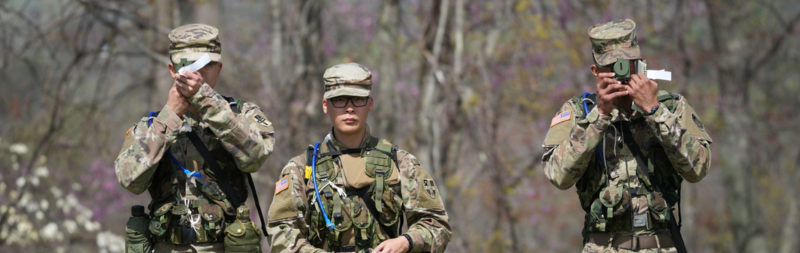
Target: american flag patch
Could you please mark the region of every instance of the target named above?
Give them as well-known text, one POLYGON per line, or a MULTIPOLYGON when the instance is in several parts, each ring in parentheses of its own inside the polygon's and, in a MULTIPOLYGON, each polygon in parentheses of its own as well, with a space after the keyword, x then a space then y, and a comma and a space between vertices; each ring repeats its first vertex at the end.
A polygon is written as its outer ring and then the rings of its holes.
POLYGON ((282 191, 288 188, 288 176, 286 176, 283 178, 274 184, 276 184, 275 193, 276 195, 282 191))
POLYGON ((571 117, 571 109, 570 111, 566 111, 559 114, 554 117, 551 122, 551 127, 565 121, 569 120, 571 117))

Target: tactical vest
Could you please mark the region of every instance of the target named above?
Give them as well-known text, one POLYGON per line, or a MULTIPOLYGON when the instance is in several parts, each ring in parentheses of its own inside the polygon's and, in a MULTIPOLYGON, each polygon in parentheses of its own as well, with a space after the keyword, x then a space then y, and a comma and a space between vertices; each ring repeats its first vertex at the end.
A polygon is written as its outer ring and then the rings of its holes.
MULTIPOLYGON (((592 158, 581 178, 576 184, 581 206, 586 213, 583 233, 585 240, 588 233, 593 232, 630 231, 634 222, 631 209, 631 196, 646 196, 650 208, 647 217, 648 230, 662 229, 667 228, 671 213, 666 204, 673 206, 680 201, 680 190, 683 179, 674 169, 667 156, 661 144, 652 146, 646 158, 647 164, 647 171, 655 182, 650 182, 646 175, 642 175, 637 169, 636 176, 644 186, 631 189, 625 187, 614 189, 607 186, 608 178, 606 174, 599 148, 592 158)), ((596 94, 585 96, 588 100, 584 106, 584 97, 573 97, 572 100, 576 106, 576 118, 584 118, 595 106, 596 94)), ((678 96, 666 91, 659 91, 657 99, 671 112, 675 111, 675 107, 678 96)), ((643 117, 630 124, 646 124, 643 117)), ((659 143, 658 140, 649 140, 653 143, 659 143)))
MULTIPOLYGON (((382 242, 393 237, 402 226, 402 199, 399 180, 391 185, 386 181, 395 173, 399 173, 399 169, 392 169, 393 165, 397 168, 396 148, 387 140, 371 137, 367 148, 356 150, 346 150, 338 153, 330 142, 326 142, 321 145, 317 154, 316 167, 316 175, 321 200, 316 198, 310 175, 310 168, 306 170, 306 185, 310 186, 306 196, 310 200, 309 213, 305 221, 310 225, 309 242, 316 247, 323 248, 333 251, 362 251, 376 247, 382 242), (343 153, 354 153, 358 152, 365 162, 365 174, 374 180, 371 185, 355 190, 345 190, 344 168, 340 167, 339 155, 343 153), (317 201, 321 202, 327 215, 334 225, 334 229, 328 228, 321 210, 317 201), (350 245, 343 245, 342 236, 346 233, 355 239, 355 248, 350 245), (369 200, 374 203, 374 210, 378 212, 377 218, 370 209, 369 200), (365 201, 362 196, 370 199, 365 201)), ((307 166, 312 165, 313 147, 305 152, 307 166)))
MULTIPOLYGON (((237 207, 223 189, 222 185, 218 181, 219 175, 215 175, 208 165, 204 163, 202 170, 202 177, 208 182, 204 184, 197 183, 197 192, 191 193, 199 199, 189 202, 184 202, 181 196, 186 196, 186 183, 187 177, 179 166, 165 153, 157 166, 153 180, 148 189, 151 199, 149 206, 151 220, 149 229, 156 241, 165 241, 174 244, 183 244, 187 243, 186 235, 193 237, 189 242, 195 243, 222 241, 226 224, 234 221, 236 216, 235 211, 237 207), (192 221, 185 218, 190 214, 198 214, 203 228, 196 232, 190 231, 183 231, 182 225, 192 221)), ((209 151, 227 176, 239 203, 244 203, 248 196, 246 189, 244 175, 238 168, 232 155, 220 145, 215 149, 209 151)), ((239 112, 244 102, 226 97, 235 113, 239 112)), ((205 136, 214 136, 210 130, 205 129, 205 136)))

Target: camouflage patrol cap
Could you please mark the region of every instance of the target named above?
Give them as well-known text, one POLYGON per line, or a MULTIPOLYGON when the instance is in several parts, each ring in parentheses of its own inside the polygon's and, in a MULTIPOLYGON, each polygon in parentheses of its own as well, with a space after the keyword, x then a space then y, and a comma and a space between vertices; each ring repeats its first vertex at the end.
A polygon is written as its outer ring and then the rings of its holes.
POLYGON ((357 63, 342 63, 327 69, 323 75, 325 88, 324 99, 340 96, 351 96, 366 97, 370 95, 372 82, 372 76, 370 71, 365 67, 357 63))
POLYGON ((596 64, 600 66, 604 66, 616 62, 617 58, 632 59, 637 59, 641 56, 636 36, 635 27, 635 22, 629 19, 624 20, 619 20, 601 24, 597 24, 589 28, 588 32, 592 46, 592 54, 596 64))
POLYGON ((220 62, 221 58, 221 42, 218 36, 219 32, 217 28, 209 25, 201 24, 188 24, 174 29, 168 35, 170 42, 169 51, 171 59, 173 63, 178 63, 183 57, 188 61, 195 61, 205 54, 209 54, 211 61, 220 62))

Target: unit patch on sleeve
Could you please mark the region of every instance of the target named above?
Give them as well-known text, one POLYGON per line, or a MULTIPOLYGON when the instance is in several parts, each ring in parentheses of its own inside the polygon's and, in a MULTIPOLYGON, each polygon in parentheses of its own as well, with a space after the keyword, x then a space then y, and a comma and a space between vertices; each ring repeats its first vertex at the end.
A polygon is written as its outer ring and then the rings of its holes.
POLYGON ((431 198, 436 198, 436 188, 434 184, 434 181, 429 179, 423 179, 423 185, 425 190, 431 198))

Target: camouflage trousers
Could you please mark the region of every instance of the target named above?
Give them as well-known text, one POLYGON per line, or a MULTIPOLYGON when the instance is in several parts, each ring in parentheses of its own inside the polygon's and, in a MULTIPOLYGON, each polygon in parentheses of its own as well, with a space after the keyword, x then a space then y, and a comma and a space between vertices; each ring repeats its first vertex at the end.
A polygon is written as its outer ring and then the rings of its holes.
POLYGON ((160 242, 155 244, 154 253, 224 253, 225 251, 224 242, 204 243, 199 243, 184 245, 178 245, 160 242))
POLYGON ((624 249, 620 249, 608 246, 601 246, 590 242, 585 244, 582 253, 677 253, 677 249, 673 247, 669 248, 665 248, 655 249, 657 248, 650 249, 628 250, 624 249))

